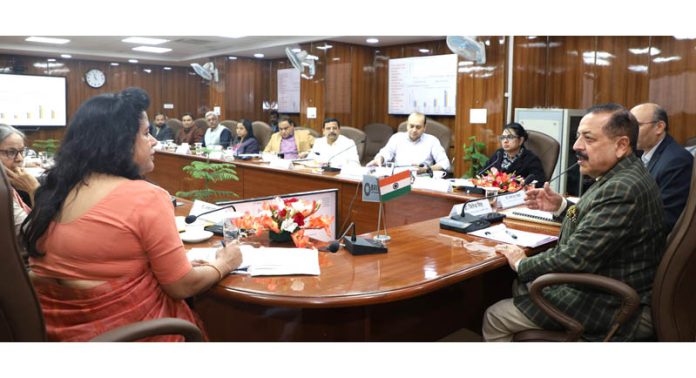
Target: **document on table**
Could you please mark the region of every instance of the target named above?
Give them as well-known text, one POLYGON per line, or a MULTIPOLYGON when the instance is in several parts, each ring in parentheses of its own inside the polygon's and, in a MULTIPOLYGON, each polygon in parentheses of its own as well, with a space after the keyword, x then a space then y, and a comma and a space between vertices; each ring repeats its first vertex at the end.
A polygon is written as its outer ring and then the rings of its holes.
MULTIPOLYGON (((255 248, 249 245, 242 245, 240 248, 242 254, 243 260, 240 266, 234 273, 246 273, 252 276, 293 275, 320 275, 318 253, 317 249, 295 248, 273 248, 267 247, 255 248)), ((190 261, 197 260, 201 260, 211 263, 215 260, 215 256, 216 248, 193 248, 187 254, 190 261)))
POLYGON ((559 237, 536 233, 528 232, 512 229, 508 229, 505 224, 500 224, 472 232, 469 234, 505 243, 518 245, 524 247, 534 248, 557 240, 559 237))

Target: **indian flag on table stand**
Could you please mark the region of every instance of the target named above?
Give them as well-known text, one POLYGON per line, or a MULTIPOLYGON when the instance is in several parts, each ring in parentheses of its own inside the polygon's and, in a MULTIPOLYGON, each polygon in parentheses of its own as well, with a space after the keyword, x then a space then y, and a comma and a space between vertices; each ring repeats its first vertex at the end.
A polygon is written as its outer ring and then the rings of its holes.
POLYGON ((411 189, 411 174, 409 170, 406 170, 378 180, 381 202, 385 202, 387 201, 408 193, 411 189))

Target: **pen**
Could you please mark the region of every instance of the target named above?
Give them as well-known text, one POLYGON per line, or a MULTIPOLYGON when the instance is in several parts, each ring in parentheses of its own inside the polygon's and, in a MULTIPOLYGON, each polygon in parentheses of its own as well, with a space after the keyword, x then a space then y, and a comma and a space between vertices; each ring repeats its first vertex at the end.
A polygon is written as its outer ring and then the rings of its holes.
POLYGON ((223 248, 227 246, 226 245, 224 241, 224 240, 220 240, 220 242, 223 248))
POLYGON ((513 239, 517 239, 517 236, 509 230, 507 229, 505 229, 506 234, 507 234, 513 238, 513 239))

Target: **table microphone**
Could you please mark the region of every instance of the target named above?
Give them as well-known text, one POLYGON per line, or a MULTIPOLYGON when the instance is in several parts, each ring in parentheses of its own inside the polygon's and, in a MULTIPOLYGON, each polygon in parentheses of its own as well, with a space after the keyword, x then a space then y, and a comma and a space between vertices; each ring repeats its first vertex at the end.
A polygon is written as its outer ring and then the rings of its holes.
POLYGON ((232 208, 236 213, 236 208, 232 205, 228 205, 219 208, 204 212, 200 214, 196 215, 189 215, 185 218, 185 222, 186 224, 190 224, 196 221, 198 217, 225 209, 230 208, 232 208))
POLYGON ((479 176, 492 167, 497 163, 500 158, 501 152, 500 150, 497 150, 495 155, 495 159, 493 159, 493 162, 489 164, 479 171, 476 175, 477 176, 479 176))
POLYGON ((346 229, 342 235, 336 240, 331 241, 328 245, 319 248, 319 251, 322 251, 334 253, 338 251, 343 244, 339 242, 341 241, 354 224, 354 222, 351 222, 351 223, 346 229))
MULTIPOLYGON (((333 172, 337 172, 341 170, 340 168, 331 167, 330 164, 331 160, 344 152, 349 150, 355 146, 351 145, 346 148, 338 152, 331 156, 327 159, 326 166, 322 168, 324 171, 333 172)), ((320 155, 320 153, 318 152, 314 152, 315 154, 320 155)))

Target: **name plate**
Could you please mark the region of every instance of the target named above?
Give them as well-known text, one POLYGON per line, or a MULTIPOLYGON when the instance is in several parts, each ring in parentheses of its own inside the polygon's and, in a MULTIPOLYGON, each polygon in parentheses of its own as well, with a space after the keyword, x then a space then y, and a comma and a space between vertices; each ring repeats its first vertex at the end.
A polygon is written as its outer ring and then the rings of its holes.
POLYGON ((188 143, 182 143, 181 145, 176 148, 175 153, 179 154, 183 154, 187 155, 191 153, 190 147, 188 143))
POLYGON ((214 150, 209 153, 209 158, 212 159, 222 160, 223 156, 223 151, 219 150, 214 150))
POLYGON ((270 160, 270 167, 274 168, 283 169, 292 169, 292 164, 293 164, 291 160, 277 159, 272 159, 274 160, 270 160))
POLYGON ((517 206, 524 204, 525 190, 520 190, 510 194, 499 196, 497 199, 497 204, 501 209, 505 209, 517 206))
POLYGON ((429 190, 446 193, 452 192, 452 184, 447 180, 437 179, 426 177, 416 177, 412 185, 413 189, 424 189, 429 190))
POLYGON ((492 209, 488 200, 489 199, 480 199, 482 200, 473 201, 466 204, 465 213, 472 215, 483 215, 492 212, 492 209))

